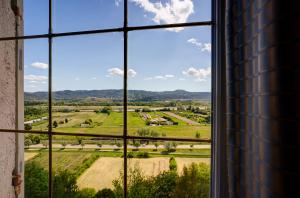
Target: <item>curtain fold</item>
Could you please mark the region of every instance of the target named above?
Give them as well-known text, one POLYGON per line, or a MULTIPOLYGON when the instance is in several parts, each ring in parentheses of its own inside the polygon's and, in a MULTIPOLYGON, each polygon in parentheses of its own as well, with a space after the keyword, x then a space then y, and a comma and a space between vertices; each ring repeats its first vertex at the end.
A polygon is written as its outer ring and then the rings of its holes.
POLYGON ((300 63, 300 1, 292 0, 226 0, 226 82, 225 86, 226 98, 226 137, 228 184, 229 197, 271 197, 300 197, 300 63))

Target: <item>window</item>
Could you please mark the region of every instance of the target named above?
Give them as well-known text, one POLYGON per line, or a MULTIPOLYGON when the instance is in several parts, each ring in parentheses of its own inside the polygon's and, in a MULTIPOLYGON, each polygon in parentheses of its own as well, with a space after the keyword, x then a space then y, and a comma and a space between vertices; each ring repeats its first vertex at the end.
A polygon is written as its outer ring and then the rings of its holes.
POLYGON ((188 193, 193 196, 209 197, 210 190, 211 124, 211 80, 212 54, 211 37, 214 26, 211 18, 212 0, 195 1, 191 0, 95 0, 87 1, 81 0, 71 1, 45 0, 33 3, 33 0, 24 0, 24 35, 1 35, 0 42, 8 42, 17 41, 24 44, 24 65, 25 129, 7 130, 25 135, 25 197, 73 197, 77 196, 92 197, 97 192, 103 196, 129 197, 142 197, 142 193, 164 197, 171 194, 175 197, 181 197, 188 193), (193 178, 195 186, 189 186, 186 181, 193 178), (160 189, 161 185, 168 189, 160 189), (38 176, 38 180, 31 179, 38 176))

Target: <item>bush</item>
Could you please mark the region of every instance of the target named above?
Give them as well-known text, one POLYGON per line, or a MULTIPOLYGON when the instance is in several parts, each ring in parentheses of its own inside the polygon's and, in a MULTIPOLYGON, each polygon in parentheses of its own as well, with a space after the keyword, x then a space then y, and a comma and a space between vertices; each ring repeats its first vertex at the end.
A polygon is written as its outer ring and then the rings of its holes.
POLYGON ((77 192, 76 198, 91 198, 95 197, 96 193, 95 189, 91 188, 83 188, 83 189, 77 192))
POLYGON ((144 108, 143 107, 142 112, 151 112, 151 109, 147 108, 144 108))
POLYGON ((172 171, 177 171, 177 163, 174 157, 171 157, 169 161, 169 170, 172 171))
POLYGON ((24 127, 25 130, 27 131, 32 130, 32 126, 29 124, 25 124, 24 127))
POLYGON ((114 198, 116 197, 114 193, 111 189, 105 188, 97 192, 95 196, 92 198, 114 198))
POLYGON ((25 176, 24 174, 25 182, 25 197, 36 198, 47 198, 48 196, 48 172, 41 167, 38 163, 34 162, 29 162, 31 163, 26 163, 25 168, 25 176))
POLYGON ((137 158, 149 158, 149 153, 147 152, 138 152, 136 155, 137 158))
POLYGON ((201 134, 200 136, 200 132, 196 132, 195 136, 196 138, 200 138, 201 134))
POLYGON ((54 121, 53 123, 53 127, 56 128, 58 127, 58 125, 57 121, 54 121))
POLYGON ((127 158, 133 158, 134 156, 133 152, 128 152, 127 154, 127 158))

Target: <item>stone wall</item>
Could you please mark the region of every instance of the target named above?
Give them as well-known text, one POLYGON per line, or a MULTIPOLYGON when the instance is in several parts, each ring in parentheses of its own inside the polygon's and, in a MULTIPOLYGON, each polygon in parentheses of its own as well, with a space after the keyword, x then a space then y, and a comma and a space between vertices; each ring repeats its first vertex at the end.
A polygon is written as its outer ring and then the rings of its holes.
MULTIPOLYGON (((0 41, 0 128, 5 129, 14 129, 18 128, 22 129, 23 115, 22 109, 23 109, 22 99, 23 91, 23 76, 22 65, 16 66, 16 57, 18 57, 22 61, 17 64, 23 64, 22 56, 16 56, 16 42, 14 41, 0 41), (19 75, 21 78, 17 81, 19 75), (19 105, 15 104, 19 103, 19 105), (20 109, 18 109, 20 105, 20 109)), ((15 167, 16 145, 16 135, 13 133, 0 133, 0 198, 11 198, 15 197, 14 187, 12 185, 12 174, 15 167)), ((11 7, 11 0, 0 0, 0 37, 9 36, 15 36, 15 17, 11 7)), ((17 144, 20 152, 17 153, 19 159, 18 162, 18 170, 22 176, 23 174, 23 139, 22 135, 18 135, 18 140, 17 144)), ((22 50, 23 46, 22 41, 19 41, 19 47, 18 51, 23 54, 22 50)), ((22 35, 23 26, 21 21, 19 31, 22 35)), ((23 197, 23 186, 22 189, 19 197, 23 197)))

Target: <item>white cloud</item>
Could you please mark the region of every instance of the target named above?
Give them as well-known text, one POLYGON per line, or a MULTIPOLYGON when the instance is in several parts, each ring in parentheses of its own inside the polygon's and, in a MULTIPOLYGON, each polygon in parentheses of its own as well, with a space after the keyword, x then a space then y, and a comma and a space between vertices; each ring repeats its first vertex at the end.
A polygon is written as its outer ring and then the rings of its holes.
POLYGON ((97 78, 96 77, 92 77, 91 80, 96 80, 97 78))
POLYGON ((29 74, 31 75, 26 75, 24 76, 24 80, 26 80, 32 83, 35 83, 47 80, 48 78, 47 76, 37 75, 29 74))
POLYGON ((193 38, 190 38, 192 39, 187 40, 187 42, 192 44, 199 48, 202 52, 208 51, 206 52, 211 52, 211 43, 203 43, 199 42, 197 39, 193 38))
POLYGON ((195 81, 206 81, 206 77, 207 79, 211 74, 211 67, 197 69, 193 67, 188 68, 187 70, 182 72, 184 75, 195 78, 195 81))
POLYGON ((115 0, 115 4, 117 7, 121 4, 122 0, 115 0))
POLYGON ((132 69, 128 69, 128 76, 131 77, 135 77, 137 74, 137 72, 132 69))
MULTIPOLYGON (((137 5, 142 8, 146 11, 151 13, 155 16, 151 19, 157 24, 164 24, 183 23, 187 22, 188 17, 193 13, 194 13, 194 5, 192 0, 168 0, 168 2, 164 3, 160 1, 151 2, 150 0, 130 0, 133 2, 137 5)), ((169 28, 166 30, 178 32, 184 29, 183 27, 178 27, 180 28, 169 28)))
MULTIPOLYGON (((115 76, 123 76, 124 74, 124 73, 123 69, 118 68, 114 67, 116 68, 111 68, 106 71, 108 71, 108 75, 106 75, 106 77, 115 76)), ((136 71, 132 69, 128 69, 128 77, 134 77, 138 74, 137 73, 136 71)))
POLYGON ((167 74, 165 75, 159 75, 151 77, 148 77, 143 80, 166 80, 170 78, 174 78, 175 76, 171 74, 167 74))
POLYGON ((40 62, 35 62, 31 64, 31 66, 39 69, 47 69, 48 68, 48 64, 40 62))

